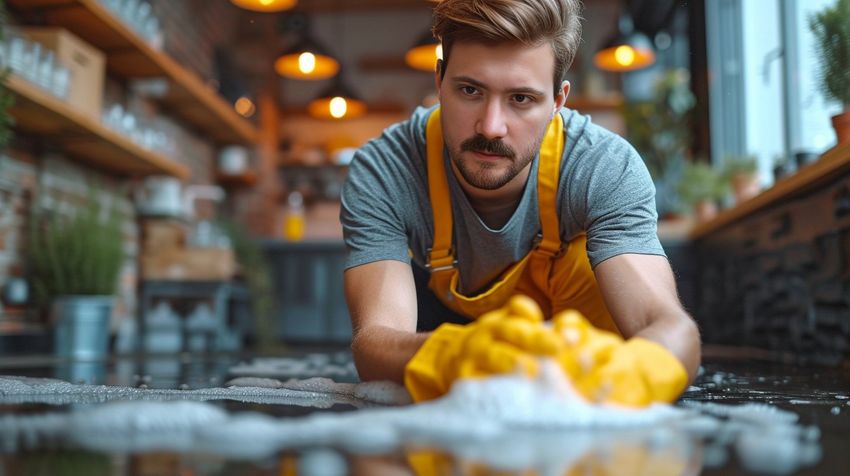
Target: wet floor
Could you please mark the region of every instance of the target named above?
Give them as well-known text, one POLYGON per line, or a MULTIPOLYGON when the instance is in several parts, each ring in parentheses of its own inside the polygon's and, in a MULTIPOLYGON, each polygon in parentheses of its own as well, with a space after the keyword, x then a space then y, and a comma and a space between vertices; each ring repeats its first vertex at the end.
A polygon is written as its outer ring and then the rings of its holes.
POLYGON ((464 423, 464 410, 425 413, 404 405, 395 388, 358 385, 348 353, 334 351, 318 353, 294 352, 286 356, 262 359, 244 359, 228 356, 180 356, 117 359, 106 365, 59 365, 45 361, 4 362, 0 372, 0 424, 0 475, 39 474, 135 475, 184 474, 239 475, 292 474, 313 475, 372 474, 553 474, 849 474, 847 452, 850 447, 850 369, 806 367, 718 354, 704 359, 703 372, 671 414, 658 414, 653 421, 631 415, 607 415, 607 425, 578 425, 541 411, 532 394, 516 398, 517 412, 527 418, 505 435, 504 425, 464 423))

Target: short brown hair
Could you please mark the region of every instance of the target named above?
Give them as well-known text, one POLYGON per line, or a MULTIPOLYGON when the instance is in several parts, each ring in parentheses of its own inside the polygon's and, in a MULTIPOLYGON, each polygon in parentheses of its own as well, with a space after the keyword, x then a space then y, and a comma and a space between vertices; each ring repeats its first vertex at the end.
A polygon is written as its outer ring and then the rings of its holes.
POLYGON ((581 34, 581 0, 435 0, 438 2, 433 11, 433 35, 442 42, 443 58, 439 74, 444 75, 453 43, 457 41, 476 41, 515 42, 531 46, 536 46, 546 42, 551 44, 555 59, 554 86, 556 96, 562 81, 577 52, 581 34))

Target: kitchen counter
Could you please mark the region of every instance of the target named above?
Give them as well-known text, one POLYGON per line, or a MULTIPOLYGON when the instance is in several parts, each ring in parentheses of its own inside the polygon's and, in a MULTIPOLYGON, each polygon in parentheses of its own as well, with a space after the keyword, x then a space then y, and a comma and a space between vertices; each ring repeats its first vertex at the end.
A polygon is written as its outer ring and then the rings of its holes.
MULTIPOLYGON (((291 350, 274 358, 252 360, 229 355, 189 355, 119 358, 69 373, 69 366, 40 358, 0 363, 0 375, 51 377, 58 375, 78 384, 25 380, 31 389, 54 384, 53 392, 22 391, 7 377, 0 379, 0 474, 67 474, 71 466, 78 474, 200 474, 243 475, 266 474, 415 474, 424 460, 437 461, 460 474, 483 474, 500 468, 500 474, 527 474, 522 471, 535 468, 541 474, 607 470, 611 474, 659 474, 656 470, 680 467, 685 474, 837 474, 846 469, 846 448, 850 447, 850 369, 788 366, 741 349, 707 349, 702 374, 677 405, 681 408, 696 408, 707 416, 694 422, 688 437, 657 427, 627 430, 582 429, 517 432, 508 440, 488 439, 485 433, 448 442, 435 452, 408 442, 401 447, 388 443, 394 436, 380 432, 380 421, 376 418, 372 429, 360 427, 357 440, 338 435, 332 445, 307 444, 339 415, 353 416, 382 409, 415 410, 419 407, 394 407, 372 403, 347 395, 265 388, 226 388, 225 382, 254 373, 266 382, 298 378, 302 388, 322 389, 322 385, 304 386, 306 377, 323 375, 337 382, 356 382, 349 353, 333 348, 315 352, 291 350), (110 437, 105 440, 82 440, 62 434, 64 422, 84 428, 98 428, 110 437), (307 421, 295 440, 264 438, 269 420, 283 428, 307 421), (223 420, 221 425, 210 425, 205 431, 184 434, 181 425, 204 413, 223 420), (154 408, 175 408, 164 422, 152 423, 141 417, 154 408), (735 426, 756 425, 760 432, 736 433, 735 426), (731 405, 750 403, 745 415, 736 415, 731 405), (130 435, 120 431, 123 420, 134 421, 130 435), (241 433, 251 435, 249 445, 239 441, 241 433), (152 428, 156 430, 154 440, 144 438, 152 428), (144 403, 148 406, 124 407, 129 402, 144 403), (109 418, 98 411, 110 409, 109 418), (245 411, 259 416, 245 418, 245 411), (168 449, 157 446, 169 441, 168 449)), ((313 384, 327 384, 328 380, 309 380, 313 384)))
POLYGON ((694 226, 690 233, 690 239, 698 240, 727 227, 744 219, 815 191, 824 185, 837 180, 843 176, 850 175, 850 142, 838 145, 824 153, 818 161, 804 167, 792 175, 783 178, 776 182, 772 187, 765 190, 760 194, 733 207, 722 211, 712 219, 694 226))

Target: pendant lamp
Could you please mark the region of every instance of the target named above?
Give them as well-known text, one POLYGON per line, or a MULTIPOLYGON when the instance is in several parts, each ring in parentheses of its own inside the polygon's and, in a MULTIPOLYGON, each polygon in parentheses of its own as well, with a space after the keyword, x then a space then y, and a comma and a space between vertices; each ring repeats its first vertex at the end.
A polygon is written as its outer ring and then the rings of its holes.
POLYGON ((412 68, 433 73, 436 69, 436 64, 437 60, 442 58, 442 46, 433 36, 429 29, 406 53, 405 58, 406 64, 412 68))
POLYGON ((346 119, 358 117, 364 115, 367 110, 366 104, 355 95, 351 89, 345 84, 340 75, 336 79, 331 86, 320 93, 308 106, 308 113, 313 117, 323 119, 346 119))
POLYGON ((230 0, 233 4, 244 9, 260 12, 276 12, 289 9, 295 6, 298 0, 230 0))
POLYGON ((318 80, 332 77, 337 74, 339 67, 338 61, 328 53, 325 48, 307 34, 300 41, 283 52, 274 63, 274 67, 277 73, 288 78, 306 80, 318 80))
POLYGON ((620 17, 618 23, 618 32, 610 39, 604 45, 595 55, 593 60, 595 65, 602 70, 613 72, 625 72, 639 70, 652 65, 655 61, 655 53, 651 42, 645 34, 634 30, 633 20, 628 13, 624 12, 620 17))

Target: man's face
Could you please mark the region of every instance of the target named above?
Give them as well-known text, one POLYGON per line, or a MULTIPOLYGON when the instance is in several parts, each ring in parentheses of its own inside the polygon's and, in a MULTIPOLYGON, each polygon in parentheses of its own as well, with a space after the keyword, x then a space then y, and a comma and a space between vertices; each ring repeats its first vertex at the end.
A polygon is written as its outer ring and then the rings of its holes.
MULTIPOLYGON (((511 182, 526 169, 537 154, 546 128, 565 99, 568 86, 564 86, 564 95, 555 97, 553 91, 554 56, 549 44, 532 47, 508 43, 492 45, 472 42, 458 42, 453 45, 445 76, 437 79, 441 106, 441 117, 444 139, 453 162, 463 179, 468 184, 479 189, 496 190, 511 182)), ((526 180, 524 173, 519 179, 526 180)))

